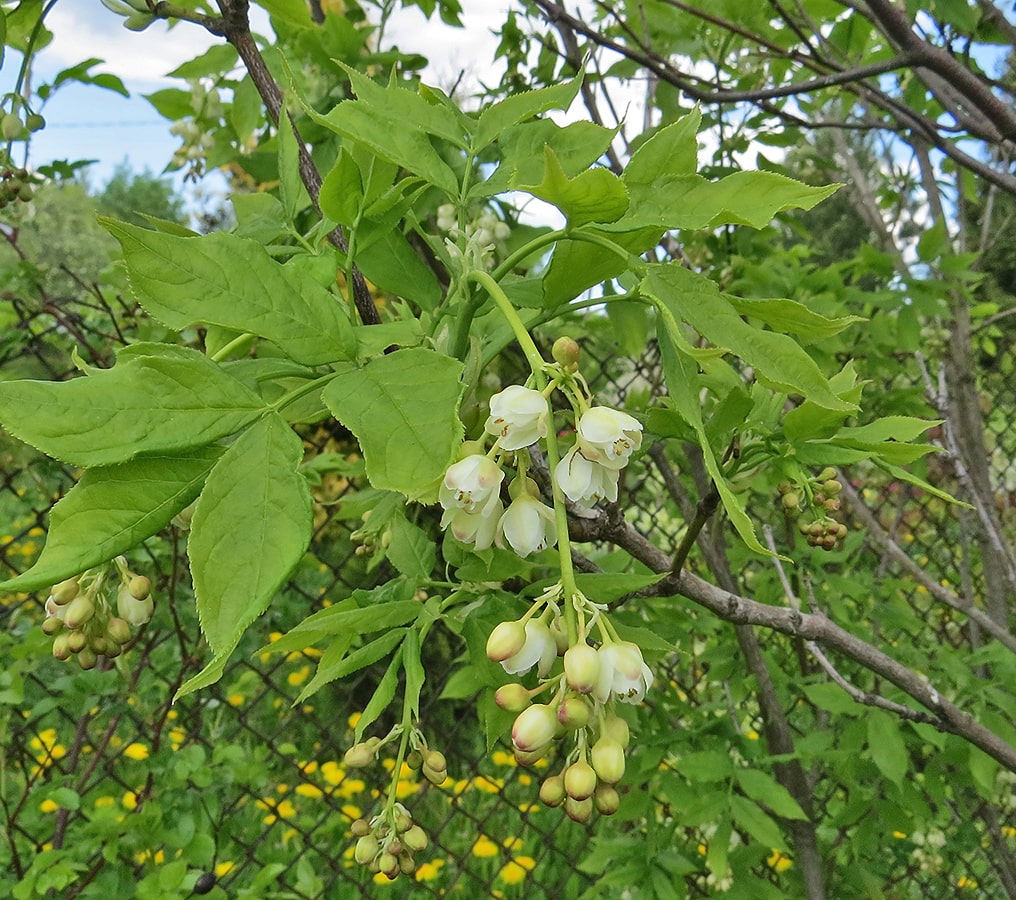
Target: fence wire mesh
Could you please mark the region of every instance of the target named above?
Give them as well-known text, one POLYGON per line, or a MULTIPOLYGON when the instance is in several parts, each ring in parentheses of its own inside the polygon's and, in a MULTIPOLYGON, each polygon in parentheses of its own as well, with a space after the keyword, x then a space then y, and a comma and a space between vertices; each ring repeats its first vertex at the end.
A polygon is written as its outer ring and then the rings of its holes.
MULTIPOLYGON (((173 527, 138 553, 131 563, 151 576, 159 599, 157 616, 113 670, 81 671, 47 657, 42 596, 16 595, 2 599, 5 665, 0 681, 3 750, 1 862, 14 875, 62 897, 88 897, 96 884, 117 896, 159 897, 180 857, 205 860, 195 895, 216 884, 229 897, 323 898, 397 895, 353 862, 350 823, 378 806, 387 773, 344 767, 355 715, 369 699, 381 673, 370 668, 301 700, 318 658, 315 651, 267 655, 258 647, 328 602, 381 582, 390 574, 357 551, 356 447, 341 429, 315 428, 303 435, 308 454, 350 463, 329 467, 312 489, 317 500, 313 548, 260 625, 247 637, 217 685, 172 703, 177 688, 205 664, 208 653, 200 643, 185 558, 186 533, 173 527), (84 856, 64 852, 84 836, 95 843, 84 856), (165 817, 173 817, 172 842, 162 837, 165 817)), ((575 898, 594 890, 597 875, 581 866, 593 833, 537 803, 537 774, 516 766, 506 745, 487 753, 470 700, 438 700, 438 688, 423 697, 424 728, 439 734, 452 777, 439 789, 405 772, 397 788, 433 841, 422 863, 397 896, 575 898)), ((813 767, 815 818, 828 845, 852 842, 850 864, 831 878, 888 897, 949 897, 965 886, 967 896, 1006 897, 999 869, 1013 864, 1012 808, 986 799, 970 786, 960 760, 938 758, 930 742, 923 756, 912 756, 911 801, 939 811, 949 822, 949 848, 907 834, 888 797, 876 808, 852 808, 844 775, 833 763, 813 767), (921 792, 920 773, 936 766, 958 772, 955 787, 946 797, 921 792), (856 822, 869 815, 884 817, 884 838, 867 844, 856 822)), ((115 343, 132 338, 136 311, 104 301, 37 306, 7 296, 0 356, 2 377, 68 377, 72 345, 94 348, 92 362, 108 363, 115 343)), ((972 630, 872 547, 863 550, 860 530, 851 545, 850 566, 871 566, 883 579, 889 600, 876 609, 871 598, 851 595, 847 570, 828 578, 818 598, 846 621, 865 619, 883 633, 933 655, 935 645, 970 646, 972 630)), ((981 578, 972 522, 933 497, 872 480, 861 494, 882 525, 936 581, 963 586, 976 596, 981 578)), ((74 484, 75 473, 5 436, 0 438, 0 575, 27 570, 43 544, 49 507, 74 484)), ((713 835, 705 828, 682 825, 684 793, 660 780, 670 766, 665 748, 653 770, 655 794, 637 777, 625 789, 641 811, 619 830, 637 842, 639 813, 673 824, 673 851, 692 863, 690 871, 675 876, 689 896, 713 896, 720 888, 706 876, 704 848, 713 835)), ((649 455, 627 475, 627 516, 664 550, 672 550, 683 526, 673 461, 649 455)), ((657 680, 684 699, 688 716, 723 703, 729 683, 706 644, 719 640, 730 656, 732 635, 703 616, 685 654, 665 662, 657 680)), ((1010 378, 985 377, 989 444, 1001 518, 1010 537, 1016 537, 1015 389, 1010 378)), ((590 377, 606 400, 622 403, 629 393, 660 395, 663 375, 653 345, 635 362, 589 341, 590 377)), ((807 674, 816 672, 794 640, 773 638, 769 651, 775 664, 807 674)), ((779 892, 789 862, 765 849, 753 869, 779 892)), ((739 737, 757 742, 765 727, 757 707, 748 702, 737 713, 739 737)), ((803 741, 816 714, 800 697, 788 698, 787 715, 803 741)), ((430 652, 437 672, 459 651, 438 639, 430 652)), ((784 526, 773 510, 761 510, 777 531, 784 526)), ((863 686, 864 672, 843 671, 863 686)))

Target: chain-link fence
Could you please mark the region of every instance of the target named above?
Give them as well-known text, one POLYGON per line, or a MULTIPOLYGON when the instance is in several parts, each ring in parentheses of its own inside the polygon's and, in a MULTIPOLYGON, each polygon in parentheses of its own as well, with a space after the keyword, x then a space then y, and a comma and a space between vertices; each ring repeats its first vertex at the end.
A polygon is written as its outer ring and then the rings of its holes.
MULTIPOLYGON (((439 700, 440 676, 423 698, 423 728, 440 739, 452 776, 438 789, 406 770, 397 787, 432 840, 415 873, 394 889, 353 862, 350 823, 378 806, 388 778, 384 769, 346 770, 342 756, 352 741, 353 718, 369 699, 381 673, 369 669, 297 701, 317 662, 315 650, 280 655, 258 652, 267 635, 283 633, 317 608, 386 579, 351 538, 363 512, 352 499, 358 482, 356 447, 340 428, 319 427, 303 434, 308 453, 332 461, 315 477, 315 536, 310 553, 213 687, 172 703, 176 689, 208 660, 200 643, 184 553, 186 534, 173 526, 137 552, 130 564, 153 578, 158 614, 115 667, 88 671, 51 659, 41 630, 44 597, 19 595, 3 598, 2 748, 3 864, 9 881, 58 897, 124 896, 171 897, 220 889, 229 897, 435 896, 569 898, 592 892, 605 866, 587 864, 591 849, 609 855, 588 829, 537 803, 538 774, 517 766, 506 745, 487 752, 468 689, 439 700)), ((820 836, 830 848, 852 841, 847 863, 829 877, 858 896, 1006 896, 999 869, 1013 865, 1012 809, 971 782, 964 760, 944 757, 930 734, 922 749, 909 752, 915 779, 903 795, 883 795, 874 809, 852 807, 847 778, 866 778, 866 771, 833 761, 810 769, 820 836), (917 803, 948 829, 949 847, 909 833, 893 805, 917 803), (921 790, 922 773, 935 769, 958 773, 951 790, 940 797, 921 790), (866 840, 857 823, 870 815, 884 817, 883 841, 866 840)), ((105 349, 131 335, 135 311, 98 299, 93 304, 35 306, 7 297, 0 353, 3 377, 67 377, 72 344, 105 349)), ((971 646, 969 626, 916 585, 858 532, 848 543, 850 566, 871 566, 885 591, 880 610, 872 614, 872 598, 851 596, 845 550, 817 597, 841 616, 871 616, 877 627, 934 658, 936 646, 971 646)), ((934 577, 976 592, 980 574, 971 521, 938 499, 873 479, 862 493, 884 527, 934 577)), ((636 811, 612 828, 616 848, 641 840, 640 815, 671 824, 673 896, 706 896, 730 887, 706 876, 705 847, 716 833, 695 823, 682 824, 689 802, 676 780, 668 787, 670 736, 651 747, 625 789, 636 811)), ((0 442, 0 575, 25 571, 42 546, 48 508, 73 484, 75 473, 4 436, 0 442)), ((753 702, 734 710, 729 686, 742 675, 724 671, 718 660, 735 655, 728 627, 685 609, 693 630, 680 657, 662 661, 657 683, 678 696, 688 714, 728 707, 742 747, 762 744, 763 721, 753 702)), ((647 456, 628 475, 628 517, 662 548, 671 550, 682 528, 672 470, 647 456)), ((1016 532, 1016 470, 1010 423, 1016 411, 1012 380, 987 378, 989 436, 1000 514, 1011 538, 1016 532)), ((628 391, 662 394, 660 367, 652 346, 638 363, 588 342, 588 375, 607 399, 623 401, 628 391)), ((777 895, 792 858, 765 847, 752 858, 754 871, 777 895)), ((780 638, 770 646, 771 663, 814 676, 817 670, 794 641, 780 638)), ((803 742, 817 715, 816 692, 789 697, 787 713, 803 742)), ((424 653, 438 676, 461 650, 438 635, 424 653)), ((729 845, 747 852, 752 839, 734 830, 729 845)), ((849 723, 839 737, 850 748, 849 723)))

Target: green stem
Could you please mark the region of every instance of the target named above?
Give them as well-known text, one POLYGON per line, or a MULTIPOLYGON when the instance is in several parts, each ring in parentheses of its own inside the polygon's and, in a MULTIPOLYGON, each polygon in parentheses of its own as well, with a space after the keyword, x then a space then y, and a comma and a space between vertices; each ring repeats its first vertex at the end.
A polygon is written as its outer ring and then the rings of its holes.
POLYGON ((231 340, 209 357, 215 362, 220 362, 232 355, 235 351, 247 349, 257 337, 254 333, 243 333, 231 340))
POLYGON ((542 390, 547 380, 544 370, 546 363, 521 319, 502 288, 489 273, 478 270, 473 270, 467 274, 466 279, 474 282, 483 287, 502 313, 512 329, 516 339, 524 353, 537 383, 537 389, 542 390))
POLYGON ((282 397, 270 404, 268 408, 275 411, 280 411, 287 406, 311 392, 322 388, 341 373, 337 372, 333 372, 314 379, 286 393, 282 397))

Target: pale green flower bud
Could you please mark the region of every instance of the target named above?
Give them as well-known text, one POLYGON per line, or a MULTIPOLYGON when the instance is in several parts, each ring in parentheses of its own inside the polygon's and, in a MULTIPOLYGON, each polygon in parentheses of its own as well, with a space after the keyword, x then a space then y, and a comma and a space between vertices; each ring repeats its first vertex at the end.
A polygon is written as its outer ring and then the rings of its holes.
POLYGON ((584 694, 589 694, 595 689, 599 675, 600 663, 597 651, 590 644, 582 643, 570 647, 565 653, 563 663, 568 685, 577 692, 584 694))
POLYGON ((55 658, 62 661, 69 659, 72 653, 68 646, 69 632, 65 632, 57 634, 53 642, 52 653, 55 658))
POLYGON ((372 834, 368 834, 359 838, 356 844, 354 855, 356 861, 360 864, 366 864, 375 858, 380 848, 377 838, 372 834))
POLYGON ((531 703, 530 693, 523 685, 516 683, 501 686, 495 693, 495 701, 499 707, 507 711, 520 712, 528 707, 531 703))
POLYGON ((363 742, 359 742, 347 750, 344 755, 344 762, 347 767, 352 768, 363 768, 368 766, 375 760, 375 752, 370 746, 363 742))
POLYGON ((606 718, 603 724, 603 736, 608 737, 625 748, 629 745, 630 739, 630 732, 629 727, 625 719, 619 716, 614 715, 606 718))
POLYGON ((86 634, 82 631, 78 630, 74 630, 67 634, 66 646, 71 653, 78 653, 85 649, 88 644, 88 639, 86 634))
POLYGON ((555 807, 559 806, 564 802, 566 795, 563 776, 559 775, 553 775, 546 778, 541 785, 539 793, 540 800, 546 805, 550 807, 555 807))
POLYGON ((576 800, 583 800, 592 796, 597 784, 597 778, 594 769, 585 760, 581 759, 567 768, 564 773, 564 784, 567 795, 576 800))
POLYGON ((590 752, 590 758, 591 764, 599 779, 610 784, 615 784, 620 781, 624 774, 625 768, 625 760, 624 749, 621 744, 607 736, 602 736, 593 746, 590 752))
POLYGON ((564 809, 567 815, 574 821, 581 823, 588 822, 592 815, 594 804, 592 797, 588 797, 583 800, 577 800, 569 795, 564 802, 564 809))
POLYGON ((544 704, 533 704, 519 714, 514 723, 512 731, 512 738, 514 746, 523 751, 532 751, 539 747, 547 745, 555 737, 557 730, 557 724, 556 710, 551 706, 544 704))
POLYGON ((562 336, 557 339, 553 345, 552 350, 552 356, 554 360, 567 369, 571 370, 576 367, 580 356, 580 349, 579 345, 573 338, 566 336, 562 336))
POLYGON ((133 598, 140 601, 149 597, 151 592, 151 582, 146 576, 136 575, 128 582, 128 590, 133 598))
POLYGON ((94 668, 98 661, 98 656, 90 647, 86 647, 77 654, 77 659, 80 667, 84 670, 89 670, 94 668))
POLYGON ((572 696, 564 699, 559 705, 557 711, 558 722, 565 728, 572 730, 585 727, 589 723, 591 716, 591 709, 588 703, 580 697, 572 696))
POLYGON ((521 621, 511 621, 498 624, 491 633, 486 645, 486 653, 489 659, 494 662, 501 662, 514 656, 522 650, 526 642, 526 627, 521 621))
POLYGON ((529 767, 533 766, 545 758, 551 746, 549 743, 530 751, 523 751, 517 748, 514 749, 514 756, 517 763, 522 766, 529 767))
POLYGON ((55 636, 63 627, 63 621, 56 616, 46 617, 41 626, 44 633, 49 636, 55 636))
POLYGON ((77 578, 72 578, 59 583, 53 587, 51 594, 53 601, 59 606, 65 606, 78 596, 80 586, 77 578))
POLYGON ((424 761, 424 765, 428 767, 435 772, 442 773, 446 772, 447 768, 447 764, 445 756, 439 751, 435 750, 430 750, 425 754, 424 761))
POLYGON ((413 825, 403 836, 403 841, 406 847, 415 852, 419 852, 425 850, 429 844, 429 839, 425 831, 419 825, 413 825))
POLYGON ((412 856, 408 852, 402 854, 398 857, 399 863, 399 869, 402 874, 412 874, 416 869, 416 864, 412 856))
POLYGON ((95 605, 88 596, 80 595, 70 602, 63 617, 64 624, 71 629, 78 629, 92 618, 95 612, 95 605))
POLYGON ((389 852, 383 852, 378 859, 379 870, 390 879, 394 879, 398 875, 400 870, 398 860, 396 856, 389 852))
POLYGON ((612 815, 617 812, 620 804, 620 799, 617 791, 611 784, 598 784, 593 796, 593 801, 598 812, 603 815, 612 815))
POLYGON ((154 611, 154 602, 150 596, 143 599, 136 598, 131 592, 128 585, 122 585, 117 594, 117 612, 119 617, 133 626, 139 626, 149 621, 154 611))
POLYGON ((371 833, 371 828, 369 823, 366 819, 358 818, 351 825, 351 831, 354 837, 362 837, 371 833))
POLYGON ((113 640, 122 645, 128 643, 131 639, 132 635, 129 623, 124 619, 117 617, 111 617, 107 623, 107 634, 113 640))

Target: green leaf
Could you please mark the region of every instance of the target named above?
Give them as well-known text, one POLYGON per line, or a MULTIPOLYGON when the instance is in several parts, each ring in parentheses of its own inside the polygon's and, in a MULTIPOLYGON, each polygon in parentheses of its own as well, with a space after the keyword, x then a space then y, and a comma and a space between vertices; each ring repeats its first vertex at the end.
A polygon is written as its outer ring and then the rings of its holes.
POLYGON ((867 321, 864 317, 849 315, 830 319, 813 311, 797 301, 777 298, 771 299, 750 300, 724 294, 724 298, 742 315, 761 320, 777 331, 796 334, 804 341, 813 341, 823 339, 837 334, 856 323, 867 321))
POLYGON ((269 12, 271 16, 276 17, 290 24, 300 27, 309 27, 313 24, 310 17, 308 4, 302 0, 257 0, 258 4, 269 12))
POLYGON ((424 335, 420 320, 415 318, 367 326, 361 325, 354 326, 357 343, 357 359, 364 359, 381 354, 390 346, 407 347, 422 344, 424 335))
POLYGON ((392 521, 389 546, 387 550, 387 557, 400 573, 411 578, 426 578, 430 576, 436 563, 436 546, 429 536, 418 526, 408 521, 401 509, 392 521))
POLYGON ((912 441, 931 428, 942 424, 944 420, 926 420, 904 416, 886 416, 862 426, 840 428, 834 438, 850 445, 867 445, 890 441, 907 442, 912 441))
POLYGON ((298 214, 310 204, 310 199, 300 175, 299 146, 293 126, 284 104, 278 127, 278 166, 280 178, 279 193, 287 221, 292 222, 298 214))
MULTIPOLYGON (((398 599, 386 602, 371 602, 370 593, 358 591, 354 597, 335 605, 314 613, 277 640, 261 648, 260 653, 298 652, 331 635, 341 636, 347 634, 357 636, 410 623, 418 618, 423 607, 417 599, 398 599)), ((415 587, 414 582, 405 582, 411 593, 415 587)))
POLYGON ((435 502, 440 481, 453 459, 464 432, 457 412, 463 388, 460 378, 464 367, 460 362, 428 349, 410 348, 372 359, 360 368, 341 373, 323 390, 323 398, 335 417, 355 434, 363 450, 368 478, 374 487, 398 491, 414 501, 435 502))
POLYGON ((729 755, 721 751, 705 750, 683 754, 679 757, 675 764, 678 771, 692 783, 710 783, 728 780, 733 770, 733 764, 729 755))
POLYGON ((675 317, 685 321, 715 346, 728 348, 765 378, 787 392, 799 393, 818 405, 831 410, 854 411, 857 407, 836 395, 812 358, 792 339, 785 335, 763 331, 746 323, 728 301, 723 298, 715 284, 679 265, 650 265, 648 274, 639 287, 642 292, 664 303, 675 317))
POLYGON ((145 310, 170 327, 179 330, 196 323, 213 324, 243 332, 252 332, 268 339, 297 362, 316 365, 354 358, 355 342, 351 323, 341 300, 310 278, 302 268, 280 266, 259 243, 222 232, 190 238, 161 234, 107 218, 99 220, 122 245, 131 290, 145 310))
POLYGON ((420 636, 417 630, 410 628, 406 634, 402 650, 403 666, 406 674, 405 685, 405 702, 414 719, 419 719, 420 692, 426 679, 425 672, 421 658, 420 636))
POLYGON ((357 721, 354 733, 354 742, 360 742, 367 728, 372 724, 387 710, 395 696, 398 683, 398 675, 401 668, 404 648, 400 648, 393 656, 385 673, 357 721))
POLYGON ((359 238, 361 231, 370 235, 369 240, 356 254, 357 265, 368 279, 386 291, 416 304, 424 310, 433 310, 441 299, 442 289, 433 271, 416 253, 402 233, 389 227, 374 229, 365 224, 357 233, 359 238))
POLYGON ((731 812, 733 819, 753 837, 765 847, 782 851, 787 849, 786 843, 776 822, 769 816, 754 802, 735 794, 730 797, 731 812))
POLYGON ((472 142, 472 150, 475 154, 500 137, 508 128, 544 112, 554 109, 567 111, 581 87, 582 72, 570 80, 547 87, 515 94, 489 106, 480 113, 472 142))
POLYGON ((41 589, 71 577, 127 551, 161 530, 198 495, 208 473, 221 454, 219 447, 197 449, 177 456, 150 456, 115 465, 91 469, 85 472, 78 483, 52 508, 46 544, 37 561, 28 571, 0 585, 0 591, 25 591, 41 589))
POLYGON ((350 152, 343 146, 335 163, 323 179, 319 194, 319 202, 322 212, 332 220, 342 225, 349 226, 356 221, 364 199, 360 170, 350 152))
POLYGON ((715 182, 696 175, 669 175, 648 182, 630 184, 631 205, 629 215, 618 221, 614 228, 627 230, 653 225, 669 229, 692 229, 713 228, 726 224, 740 224, 760 228, 769 224, 777 212, 794 208, 809 209, 836 191, 840 185, 812 187, 773 172, 748 171, 735 173, 715 182))
POLYGON ((302 442, 280 415, 272 412, 247 430, 229 447, 212 470, 194 512, 188 546, 200 624, 211 649, 218 654, 231 645, 266 607, 306 551, 312 532, 312 500, 305 480, 298 470, 303 454, 302 442))
POLYGON ((625 168, 623 176, 625 183, 630 186, 636 184, 651 185, 664 175, 690 175, 696 173, 698 145, 697 135, 701 122, 701 112, 697 106, 693 111, 661 129, 637 149, 625 168))
POLYGON ((170 78, 191 79, 212 76, 220 76, 234 67, 239 59, 236 49, 230 44, 223 42, 214 44, 205 52, 179 66, 166 76, 170 78))
POLYGON ((123 462, 142 454, 165 453, 209 444, 250 424, 264 410, 261 398, 199 352, 178 346, 172 355, 147 356, 139 355, 167 345, 134 345, 137 354, 111 368, 64 382, 12 381, 0 383, 0 420, 10 433, 50 456, 78 466, 101 466, 123 462))
POLYGON ((390 631, 352 652, 344 655, 336 661, 322 659, 313 678, 298 695, 297 702, 301 702, 321 688, 325 684, 343 677, 377 662, 389 654, 404 638, 408 629, 398 628, 390 631))
POLYGON ((605 168, 595 167, 582 172, 573 178, 569 178, 563 169, 553 149, 545 144, 544 151, 545 165, 543 179, 539 184, 531 185, 515 184, 516 188, 529 193, 558 207, 566 217, 572 227, 590 223, 601 223, 614 222, 624 214, 629 204, 628 192, 622 180, 605 168))
POLYGON ((646 574, 636 573, 580 573, 575 576, 576 586, 595 603, 610 603, 626 595, 650 586, 661 580, 666 575, 653 573, 646 574))
POLYGON ((887 713, 877 709, 870 709, 867 714, 868 748, 873 761, 881 773, 894 784, 900 787, 909 768, 909 758, 905 742, 901 733, 899 720, 887 713))
POLYGON ((786 788, 777 782, 772 776, 756 769, 736 769, 734 779, 747 796, 768 808, 775 814, 785 819, 807 820, 807 816, 786 788))

